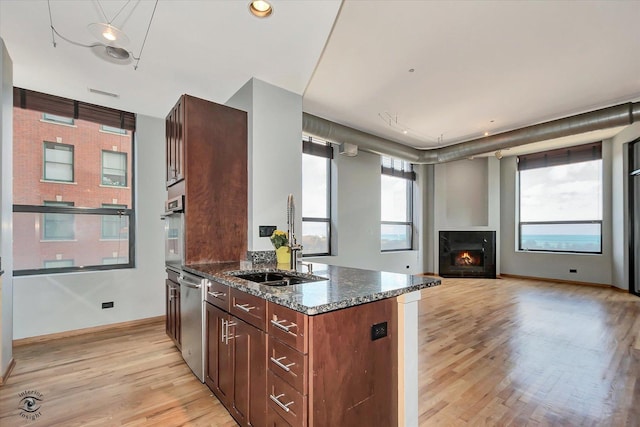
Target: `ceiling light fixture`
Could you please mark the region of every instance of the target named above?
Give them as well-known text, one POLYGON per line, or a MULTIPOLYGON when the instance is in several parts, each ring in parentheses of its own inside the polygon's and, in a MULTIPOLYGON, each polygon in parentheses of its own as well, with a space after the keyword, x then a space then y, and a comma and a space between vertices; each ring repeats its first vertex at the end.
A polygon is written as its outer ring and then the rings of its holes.
POLYGON ((252 0, 249 5, 249 9, 251 14, 259 18, 265 18, 271 15, 273 11, 273 8, 270 3, 264 0, 252 0))
POLYGON ((47 0, 48 5, 53 48, 57 47, 55 35, 71 44, 81 47, 89 48, 100 58, 108 62, 121 65, 129 64, 135 59, 134 70, 137 70, 155 13, 158 4, 158 0, 156 0, 152 11, 144 38, 141 46, 139 55, 137 57, 130 51, 123 47, 129 45, 129 39, 123 31, 111 24, 128 5, 132 1, 129 0, 124 4, 111 20, 108 19, 99 0, 97 2, 100 9, 107 22, 103 23, 92 23, 87 26, 88 30, 99 42, 90 44, 80 43, 65 37, 56 30, 53 23, 50 0, 47 0))

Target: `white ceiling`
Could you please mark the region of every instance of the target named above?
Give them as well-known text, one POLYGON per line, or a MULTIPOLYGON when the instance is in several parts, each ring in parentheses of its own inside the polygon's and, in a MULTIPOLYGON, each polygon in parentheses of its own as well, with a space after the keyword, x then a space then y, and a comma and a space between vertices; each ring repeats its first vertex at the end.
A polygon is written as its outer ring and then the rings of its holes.
MULTIPOLYGON (((223 103, 252 77, 303 95, 304 111, 418 148, 432 148, 492 134, 640 98, 640 1, 453 1, 273 0, 274 15, 262 20, 248 14, 248 0, 192 1, 160 0, 137 71, 132 65, 115 65, 98 58, 91 49, 75 46, 57 37, 57 47, 53 47, 46 0, 0 0, 0 31, 14 63, 14 85, 152 116, 164 117, 182 92, 223 103), (121 95, 118 99, 88 92, 88 87, 121 95)), ((59 33, 79 43, 94 43, 86 24, 105 21, 100 6, 110 20, 125 5, 123 12, 112 23, 126 32, 132 41, 128 48, 138 57, 155 0, 51 1, 52 22, 59 33)), ((585 135, 572 143, 611 136, 620 129, 585 135)))

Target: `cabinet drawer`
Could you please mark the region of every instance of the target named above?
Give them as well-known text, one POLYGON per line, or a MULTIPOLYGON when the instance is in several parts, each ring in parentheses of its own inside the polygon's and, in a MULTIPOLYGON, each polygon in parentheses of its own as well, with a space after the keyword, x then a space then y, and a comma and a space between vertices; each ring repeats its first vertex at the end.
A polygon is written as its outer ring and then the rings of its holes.
POLYGON ((308 316, 277 304, 269 302, 268 309, 268 331, 269 335, 279 340, 305 354, 308 352, 308 316))
POLYGON ((233 315, 258 328, 264 331, 266 330, 266 300, 261 298, 238 290, 234 288, 230 288, 230 303, 229 312, 233 315))
POLYGON ((268 362, 269 369, 276 375, 281 378, 303 395, 307 394, 307 375, 305 375, 308 369, 308 356, 301 353, 277 340, 272 337, 269 341, 268 362))
POLYGON ((209 281, 206 292, 206 301, 226 311, 229 311, 229 286, 213 281, 209 281))
POLYGON ((267 427, 291 427, 291 425, 287 422, 272 408, 268 406, 267 413, 267 427))
POLYGON ((307 426, 307 397, 299 393, 287 383, 269 371, 268 376, 268 403, 270 408, 274 410, 279 415, 288 423, 292 426, 307 426))

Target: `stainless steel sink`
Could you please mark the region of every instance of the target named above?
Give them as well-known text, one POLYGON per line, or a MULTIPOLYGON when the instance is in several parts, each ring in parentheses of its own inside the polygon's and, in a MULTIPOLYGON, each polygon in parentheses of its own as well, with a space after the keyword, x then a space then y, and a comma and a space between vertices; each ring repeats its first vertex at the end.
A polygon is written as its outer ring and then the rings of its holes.
POLYGON ((258 283, 269 286, 285 286, 294 285, 316 281, 323 280, 323 278, 309 277, 304 277, 278 272, 255 272, 257 273, 234 274, 234 277, 258 283))

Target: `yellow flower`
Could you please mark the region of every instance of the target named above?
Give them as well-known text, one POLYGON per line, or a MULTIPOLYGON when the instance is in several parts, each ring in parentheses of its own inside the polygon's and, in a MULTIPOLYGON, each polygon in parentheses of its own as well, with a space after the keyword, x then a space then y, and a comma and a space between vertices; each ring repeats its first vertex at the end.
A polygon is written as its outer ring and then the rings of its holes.
POLYGON ((286 246, 288 243, 288 238, 287 233, 281 230, 275 230, 271 236, 270 239, 275 248, 277 249, 282 246, 286 246))

